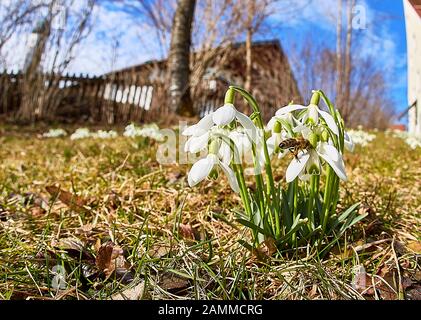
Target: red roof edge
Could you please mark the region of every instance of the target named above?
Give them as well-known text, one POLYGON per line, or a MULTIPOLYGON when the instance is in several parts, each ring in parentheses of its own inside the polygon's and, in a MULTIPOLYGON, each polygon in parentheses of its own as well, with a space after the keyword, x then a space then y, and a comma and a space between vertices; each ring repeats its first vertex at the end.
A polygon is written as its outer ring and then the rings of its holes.
POLYGON ((414 7, 415 11, 417 12, 420 17, 421 17, 421 0, 408 0, 410 4, 414 7))

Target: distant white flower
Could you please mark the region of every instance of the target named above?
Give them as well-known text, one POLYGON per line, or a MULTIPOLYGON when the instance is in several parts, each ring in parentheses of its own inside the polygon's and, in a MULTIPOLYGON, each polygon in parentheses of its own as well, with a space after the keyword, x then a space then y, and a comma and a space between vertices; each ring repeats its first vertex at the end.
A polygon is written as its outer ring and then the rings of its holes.
POLYGON ((43 133, 43 135, 42 136, 46 138, 54 138, 63 136, 67 136, 67 132, 63 129, 60 128, 56 129, 51 129, 47 132, 43 133))
POLYGON ((344 132, 344 145, 347 150, 351 152, 353 152, 355 147, 355 145, 353 141, 352 136, 350 135, 346 132, 344 132))
POLYGON ((421 148, 421 138, 418 137, 413 134, 408 133, 408 132, 397 130, 393 130, 392 133, 395 137, 403 139, 408 146, 412 149, 414 150, 419 147, 421 148))
POLYGON ((88 138, 92 135, 91 134, 88 128, 78 128, 70 137, 71 140, 75 140, 88 138))
POLYGON ((111 130, 109 131, 99 130, 95 133, 92 133, 91 136, 92 138, 107 139, 111 138, 115 138, 119 135, 118 134, 116 131, 111 130))
POLYGON ((356 144, 360 145, 364 147, 368 145, 370 142, 374 140, 376 136, 375 134, 371 134, 362 130, 363 129, 358 129, 360 130, 348 130, 345 134, 344 138, 345 146, 348 150, 352 151, 355 144, 356 144))
POLYGON ((219 160, 217 155, 209 153, 207 157, 199 160, 193 165, 188 175, 188 182, 191 188, 196 185, 207 177, 208 177, 211 172, 219 166, 223 171, 227 177, 230 185, 233 190, 238 193, 239 191, 239 187, 237 182, 236 177, 232 169, 228 165, 223 162, 219 160))
POLYGON ((127 137, 147 137, 157 141, 163 141, 165 138, 163 134, 161 133, 159 128, 156 124, 152 124, 146 125, 142 127, 136 127, 133 123, 127 126, 126 125, 123 135, 127 137))

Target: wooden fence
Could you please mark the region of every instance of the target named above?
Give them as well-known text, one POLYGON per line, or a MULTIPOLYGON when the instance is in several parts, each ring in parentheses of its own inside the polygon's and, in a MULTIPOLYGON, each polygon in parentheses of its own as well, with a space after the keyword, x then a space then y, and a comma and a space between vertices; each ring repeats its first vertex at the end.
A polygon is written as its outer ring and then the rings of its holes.
MULTIPOLYGON (((167 104, 167 92, 163 83, 152 83, 145 81, 138 75, 134 73, 121 74, 92 77, 85 75, 51 74, 41 74, 36 78, 40 85, 32 87, 41 88, 35 96, 34 101, 38 106, 34 108, 35 118, 73 122, 82 121, 117 123, 157 121, 170 118, 171 114, 167 104)), ((0 115, 13 118, 21 106, 23 94, 23 85, 26 80, 25 75, 20 72, 11 72, 5 71, 0 74, 0 115)), ((217 108, 222 102, 222 97, 218 97, 213 93, 208 93, 200 99, 195 99, 195 107, 198 112, 199 116, 203 116, 217 108)))

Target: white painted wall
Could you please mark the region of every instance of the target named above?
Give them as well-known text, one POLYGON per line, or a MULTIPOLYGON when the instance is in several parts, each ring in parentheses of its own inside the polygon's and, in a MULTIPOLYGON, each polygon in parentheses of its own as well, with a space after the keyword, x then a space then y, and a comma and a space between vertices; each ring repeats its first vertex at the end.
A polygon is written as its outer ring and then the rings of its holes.
POLYGON ((417 100, 417 106, 409 111, 409 121, 408 128, 409 132, 421 137, 421 18, 415 10, 408 0, 403 0, 404 6, 406 26, 408 66, 408 105, 412 105, 417 100))

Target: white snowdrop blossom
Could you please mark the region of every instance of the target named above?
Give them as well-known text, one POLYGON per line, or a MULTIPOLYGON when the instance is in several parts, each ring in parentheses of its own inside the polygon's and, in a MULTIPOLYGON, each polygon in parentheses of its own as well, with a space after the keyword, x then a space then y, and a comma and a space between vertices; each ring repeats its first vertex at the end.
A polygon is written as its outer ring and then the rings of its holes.
POLYGON ((305 122, 310 119, 316 126, 319 122, 319 114, 323 118, 329 128, 334 134, 339 135, 339 130, 337 125, 333 117, 329 113, 322 110, 315 104, 311 104, 307 106, 292 104, 294 105, 289 105, 281 108, 276 112, 275 116, 280 116, 299 110, 305 110, 305 111, 302 117, 302 122, 305 122))
POLYGON ((287 248, 296 245, 297 240, 322 244, 326 236, 336 235, 350 227, 363 217, 355 218, 355 205, 340 215, 336 215, 340 184, 340 180, 346 181, 347 177, 343 157, 343 148, 353 150, 354 144, 359 142, 351 131, 347 133, 344 129, 344 122, 340 114, 322 91, 313 91, 309 106, 293 104, 279 109, 265 126, 261 110, 255 98, 248 91, 236 86, 230 86, 225 95, 225 104, 214 112, 207 115, 196 124, 185 129, 182 134, 188 137, 184 148, 185 152, 196 153, 207 150, 207 156, 194 163, 188 174, 188 182, 191 188, 207 178, 216 179, 219 171, 223 171, 232 189, 239 194, 245 210, 240 222, 251 230, 253 241, 251 245, 258 248, 266 239, 274 239, 287 248), (275 178, 273 166, 280 163, 271 160, 275 156, 282 157, 288 154, 292 157, 286 169, 286 183, 275 178), (247 103, 253 112, 250 117, 238 111, 233 104, 235 94, 240 95, 247 103), (247 174, 254 175, 254 185, 250 188, 250 181, 246 181, 247 174), (328 108, 328 112, 321 110, 318 106, 321 99, 328 108), (251 157, 250 162, 246 161, 245 157, 251 157))
POLYGON ((63 129, 59 128, 55 129, 49 129, 49 131, 44 133, 43 134, 42 136, 46 138, 54 138, 63 136, 67 136, 67 132, 63 129))
POLYGON ((156 124, 152 124, 146 125, 142 127, 138 127, 133 124, 129 124, 131 125, 126 126, 123 135, 126 137, 145 137, 158 141, 163 141, 165 138, 163 134, 161 133, 159 128, 156 124))
POLYGON ((258 135, 256 126, 250 118, 236 109, 232 103, 226 103, 221 107, 211 114, 214 125, 223 126, 231 124, 236 119, 242 126, 253 142, 257 142, 258 135))
POLYGON ((362 146, 363 147, 367 146, 368 144, 376 138, 376 134, 371 134, 362 130, 363 129, 359 129, 357 130, 348 130, 345 134, 344 140, 345 146, 346 147, 351 151, 353 150, 353 145, 357 144, 362 146), (351 141, 352 145, 349 145, 351 141))
POLYGON ((292 182, 297 176, 304 181, 308 178, 307 174, 313 174, 313 170, 317 172, 315 173, 319 175, 321 166, 320 159, 321 158, 327 162, 341 180, 347 181, 344 163, 341 155, 335 147, 325 142, 319 142, 316 148, 298 152, 296 159, 295 156, 287 168, 286 175, 286 182, 292 182))
POLYGON ((391 132, 393 136, 404 140, 404 141, 410 148, 414 150, 418 148, 421 148, 421 138, 418 137, 413 134, 404 131, 396 130, 391 131, 391 132))
POLYGON ((91 132, 88 128, 78 128, 70 137, 71 140, 75 140, 91 138, 96 139, 106 139, 115 138, 118 136, 117 132, 113 130, 107 131, 103 130, 99 130, 95 132, 91 132))
POLYGON ((213 114, 214 113, 209 113, 198 122, 198 123, 188 127, 184 130, 182 134, 186 136, 193 136, 197 137, 202 135, 208 132, 214 125, 212 118, 213 114))
POLYGON ((218 156, 210 152, 205 158, 201 159, 194 163, 191 169, 188 174, 188 182, 190 187, 193 187, 206 178, 210 175, 212 171, 220 167, 227 177, 230 185, 233 190, 238 193, 239 191, 239 187, 235 175, 234 171, 226 164, 220 160, 218 156))
POLYGON ((91 136, 92 138, 105 139, 115 138, 119 135, 118 134, 117 132, 113 130, 108 131, 100 130, 96 131, 98 132, 92 133, 91 132, 91 136))
MULTIPOLYGON (((252 144, 247 134, 241 129, 236 130, 228 133, 227 137, 234 143, 235 147, 238 152, 239 162, 243 159, 253 161, 251 156, 252 152, 252 144)), ((219 154, 223 162, 227 164, 230 164, 232 157, 233 153, 230 146, 227 143, 223 142, 219 150, 219 154)))
POLYGON ((348 134, 348 132, 344 132, 344 145, 347 150, 351 152, 353 152, 355 148, 355 144, 352 138, 352 135, 348 134))
POLYGON ((71 140, 85 139, 91 137, 91 133, 89 129, 87 128, 78 128, 70 137, 71 140))

